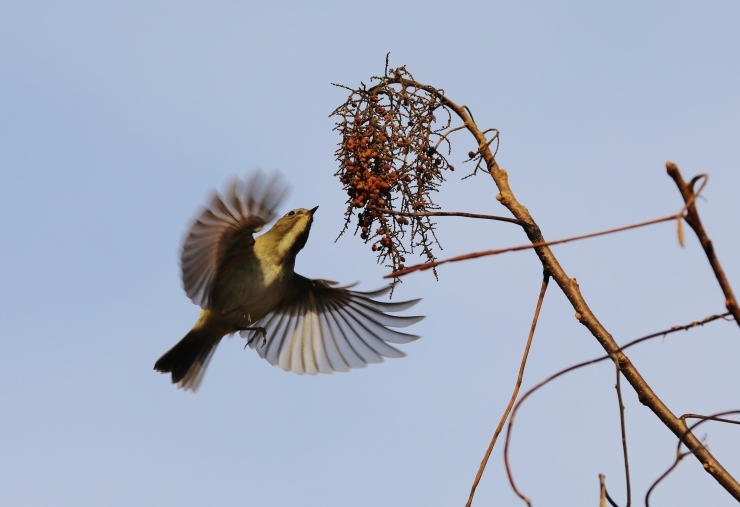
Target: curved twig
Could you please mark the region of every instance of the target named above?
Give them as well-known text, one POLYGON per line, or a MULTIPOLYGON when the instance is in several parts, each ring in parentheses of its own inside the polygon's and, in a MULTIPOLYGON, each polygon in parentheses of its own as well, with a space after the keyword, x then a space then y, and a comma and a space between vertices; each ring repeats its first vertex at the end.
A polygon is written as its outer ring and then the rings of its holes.
POLYGON ((686 325, 674 326, 669 329, 648 335, 629 342, 621 347, 613 354, 609 354, 573 365, 553 374, 530 389, 521 397, 514 407, 509 422, 505 439, 504 456, 504 462, 508 478, 513 489, 518 496, 530 505, 529 499, 519 492, 514 482, 513 475, 509 466, 508 455, 512 429, 516 414, 521 406, 528 397, 541 388, 552 381, 568 373, 584 367, 617 357, 625 350, 631 347, 648 340, 660 337, 664 337, 668 335, 679 331, 691 329, 719 319, 724 319, 731 314, 727 313, 718 315, 711 315, 700 321, 694 321, 686 325))
MULTIPOLYGON (((740 410, 733 410, 718 413, 711 416, 706 416, 694 414, 685 414, 681 416, 681 419, 694 418, 700 418, 702 420, 689 427, 687 431, 691 431, 700 425, 707 421, 716 421, 740 425, 740 421, 721 418, 720 416, 735 414, 740 414, 740 410)), ((675 469, 683 458, 692 453, 688 452, 681 452, 680 448, 683 443, 683 438, 680 438, 676 450, 676 458, 669 468, 654 482, 648 490, 645 497, 645 506, 649 507, 649 500, 650 496, 659 483, 675 469)))

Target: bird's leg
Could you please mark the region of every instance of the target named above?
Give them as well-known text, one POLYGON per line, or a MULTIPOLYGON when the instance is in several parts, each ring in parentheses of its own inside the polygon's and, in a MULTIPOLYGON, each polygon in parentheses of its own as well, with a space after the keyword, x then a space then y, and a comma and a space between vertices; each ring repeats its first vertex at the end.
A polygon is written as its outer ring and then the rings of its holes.
POLYGON ((257 331, 252 336, 247 342, 246 346, 251 344, 254 340, 258 334, 262 334, 262 347, 266 346, 266 329, 263 327, 246 327, 242 328, 238 328, 239 331, 248 330, 257 331))

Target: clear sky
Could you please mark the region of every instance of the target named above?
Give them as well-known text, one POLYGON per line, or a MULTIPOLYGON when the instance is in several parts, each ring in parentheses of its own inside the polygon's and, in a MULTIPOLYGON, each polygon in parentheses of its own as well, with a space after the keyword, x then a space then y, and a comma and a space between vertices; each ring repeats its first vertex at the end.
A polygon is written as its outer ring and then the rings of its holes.
MULTIPOLYGON (((42 2, 0 2, 0 404, 0 504, 16 506, 153 506, 246 505, 269 506, 463 506, 482 455, 511 391, 539 289, 542 268, 531 251, 443 266, 437 283, 429 272, 410 275, 396 293, 397 299, 425 298, 414 310, 429 317, 411 329, 423 338, 402 348, 409 356, 345 374, 302 378, 271 366, 236 338, 221 342, 198 393, 180 392, 152 368, 155 360, 190 329, 198 313, 181 288, 178 254, 188 224, 213 189, 256 168, 281 170, 294 187, 284 209, 319 206, 308 244, 298 258, 297 272, 378 289, 386 272, 357 237, 333 242, 343 223, 344 198, 333 157, 338 138, 327 115, 347 97, 332 81, 354 86, 382 72, 388 50, 392 66, 405 64, 418 80, 444 89, 453 100, 470 106, 479 125, 501 129, 499 163, 509 171, 511 187, 551 240, 676 213, 683 203, 663 164, 674 160, 687 178, 704 171, 711 176, 699 208, 728 276, 740 293, 740 170, 740 3, 726 2, 518 2, 510 1, 242 2, 214 1, 42 2)), ((592 309, 619 342, 724 311, 722 295, 693 234, 680 249, 673 224, 663 225, 554 248, 568 274, 576 277, 592 309)), ((605 474, 612 496, 623 506, 625 496, 613 367, 604 363, 562 378, 532 397, 517 418, 510 459, 520 488, 538 505, 597 505, 599 472, 605 474)), ((740 409, 740 342, 736 324, 721 322, 632 349, 629 356, 676 414, 740 409)), ((548 292, 524 381, 525 389, 565 366, 600 355, 599 345, 578 323, 556 286, 548 292)), ((624 392, 635 505, 674 458, 675 439, 628 389, 624 392)), ((512 224, 440 218, 438 233, 446 256, 524 243, 525 235, 512 224)), ((735 505, 691 457, 654 493, 655 505, 735 505)), ((446 210, 505 214, 487 175, 461 182, 456 171, 438 196, 446 210)), ((504 474, 500 444, 494 452, 474 505, 518 505, 504 474)), ((707 423, 700 432, 723 464, 740 478, 740 434, 736 428, 707 423)), ((450 161, 460 168, 473 141, 460 134, 450 161)))

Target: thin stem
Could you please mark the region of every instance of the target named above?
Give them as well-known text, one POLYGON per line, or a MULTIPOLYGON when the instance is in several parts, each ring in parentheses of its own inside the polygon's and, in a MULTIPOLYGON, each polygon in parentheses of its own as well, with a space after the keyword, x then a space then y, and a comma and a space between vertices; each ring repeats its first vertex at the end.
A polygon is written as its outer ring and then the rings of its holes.
MULTIPOLYGON (((740 425, 740 421, 728 419, 723 418, 715 416, 706 416, 695 414, 685 414, 680 417, 685 420, 687 419, 694 418, 710 421, 722 422, 730 424, 740 425)), ((740 412, 738 411, 732 411, 728 412, 723 413, 725 414, 735 414, 740 412)))
POLYGON ((384 276, 384 278, 393 278, 403 276, 415 271, 422 271, 434 268, 443 264, 510 252, 533 249, 561 244, 573 241, 581 240, 619 232, 673 220, 681 217, 681 215, 670 215, 665 217, 611 229, 561 239, 548 242, 544 241, 504 248, 470 253, 438 261, 415 265, 396 271, 384 276))
POLYGON ((448 216, 452 216, 500 221, 511 223, 523 226, 527 225, 526 224, 516 219, 505 217, 490 215, 469 213, 465 212, 444 212, 440 211, 426 212, 406 212, 368 206, 368 209, 380 212, 386 214, 411 217, 448 216))
POLYGON ((672 465, 654 482, 648 490, 646 494, 645 501, 645 506, 649 507, 649 500, 650 496, 659 483, 673 471, 678 465, 683 458, 692 453, 689 452, 678 452, 672 465))
POLYGON ((539 315, 550 278, 548 274, 545 274, 543 279, 535 312, 521 361, 518 375, 516 383, 508 404, 493 435, 474 480, 466 507, 471 507, 476 489, 480 481, 498 437, 501 432, 515 401, 522 383, 524 371, 539 315))
POLYGON ((629 464, 627 446, 626 429, 624 413, 625 409, 622 397, 620 377, 621 377, 621 373, 617 364, 615 364, 616 368, 616 383, 615 388, 617 392, 619 408, 620 418, 621 436, 623 452, 625 472, 626 490, 626 494, 627 498, 626 503, 626 507, 631 507, 631 485, 629 469, 629 464))
POLYGON ((711 241, 706 233, 698 213, 695 203, 697 193, 693 189, 695 182, 700 178, 705 176, 701 175, 692 179, 689 183, 685 182, 676 164, 667 161, 666 166, 668 174, 675 182, 686 204, 687 210, 685 220, 695 232, 708 259, 717 280, 725 297, 725 307, 731 312, 740 327, 740 309, 729 282, 722 268, 711 241))
POLYGON ((610 496, 608 492, 608 490, 605 490, 607 500, 612 507, 620 507, 616 503, 610 496))

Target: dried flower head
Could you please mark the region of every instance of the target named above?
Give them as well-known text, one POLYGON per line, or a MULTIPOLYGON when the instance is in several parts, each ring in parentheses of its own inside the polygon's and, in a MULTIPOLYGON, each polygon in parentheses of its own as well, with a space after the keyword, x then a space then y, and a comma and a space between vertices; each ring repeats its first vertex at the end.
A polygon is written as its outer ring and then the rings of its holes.
POLYGON ((378 256, 378 260, 395 271, 404 268, 405 255, 419 248, 429 262, 434 261, 433 246, 440 246, 434 231, 435 223, 422 213, 439 209, 432 199, 432 195, 444 180, 443 171, 455 171, 439 148, 443 144, 448 156, 451 148, 443 132, 450 127, 451 115, 441 100, 443 93, 412 85, 413 78, 404 67, 389 69, 386 64, 385 76, 371 78, 376 83, 368 89, 363 82, 357 90, 337 84, 351 92, 346 101, 331 114, 337 118, 335 128, 343 137, 335 154, 339 165, 337 173, 348 195, 343 233, 356 217, 356 231, 378 256))

